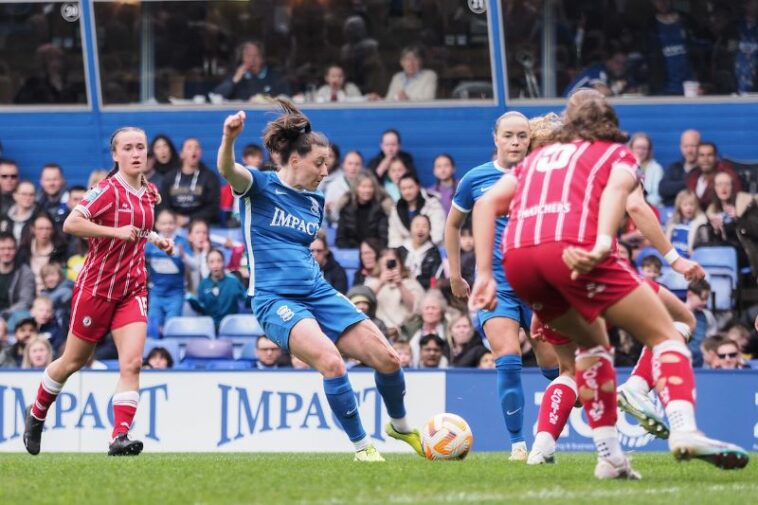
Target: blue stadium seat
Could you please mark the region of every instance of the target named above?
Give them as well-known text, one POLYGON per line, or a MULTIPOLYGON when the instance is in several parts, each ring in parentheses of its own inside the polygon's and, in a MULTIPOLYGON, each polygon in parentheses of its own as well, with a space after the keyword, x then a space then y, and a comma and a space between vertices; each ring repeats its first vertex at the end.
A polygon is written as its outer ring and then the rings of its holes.
POLYGON ((636 263, 638 267, 641 267, 642 261, 644 258, 650 255, 653 255, 659 258, 664 266, 669 264, 668 263, 656 248, 652 247, 646 247, 641 249, 637 257, 636 263))
POLYGON ((231 340, 223 339, 212 340, 202 339, 193 339, 187 343, 185 350, 185 360, 189 358, 218 359, 233 359, 233 344, 231 340))
POLYGON ((147 339, 145 345, 143 356, 145 359, 151 350, 156 347, 162 347, 166 349, 172 357, 175 363, 179 362, 181 358, 180 351, 180 344, 178 340, 170 339, 147 339))
POLYGON ((734 306, 732 281, 729 276, 715 274, 707 269, 709 276, 708 280, 711 286, 712 296, 709 306, 710 310, 723 311, 732 310, 734 306))
POLYGON ((206 370, 248 370, 252 368, 252 362, 245 360, 242 361, 238 360, 208 360, 206 370))
POLYGON ((344 249, 332 248, 331 251, 335 259, 344 269, 351 268, 360 268, 360 254, 359 249, 344 249))
POLYGON ((223 318, 220 324, 218 333, 219 337, 234 339, 236 337, 256 337, 264 334, 264 332, 254 315, 250 314, 232 314, 223 318))
POLYGON ((344 268, 345 271, 347 279, 347 286, 349 290, 353 285, 354 278, 355 274, 358 269, 356 268, 344 268))
POLYGON ((226 238, 229 238, 234 241, 244 243, 243 234, 240 227, 231 228, 211 227, 209 230, 209 236, 212 242, 222 245, 226 238))
POLYGON ((326 235, 327 244, 331 249, 335 245, 336 241, 336 237, 337 231, 336 227, 332 227, 327 225, 323 229, 326 235))
POLYGON ((686 300, 686 295, 689 282, 684 277, 684 276, 670 269, 666 269, 662 275, 658 280, 661 284, 665 286, 681 300, 686 300))
POLYGON ((238 359, 243 360, 256 361, 257 359, 255 351, 256 349, 256 342, 254 341, 248 343, 243 346, 238 359))
POLYGON ((665 226, 673 215, 675 208, 672 206, 658 206, 659 214, 659 220, 661 224, 665 226))
POLYGON ((739 278, 739 275, 736 250, 732 247, 726 246, 720 247, 701 247, 694 250, 692 257, 693 260, 699 263, 712 275, 729 277, 732 283, 732 287, 736 289, 739 278))
POLYGON ((187 317, 181 316, 168 319, 163 330, 164 338, 192 338, 203 337, 211 339, 215 338, 215 327, 213 319, 207 316, 195 317, 187 317))

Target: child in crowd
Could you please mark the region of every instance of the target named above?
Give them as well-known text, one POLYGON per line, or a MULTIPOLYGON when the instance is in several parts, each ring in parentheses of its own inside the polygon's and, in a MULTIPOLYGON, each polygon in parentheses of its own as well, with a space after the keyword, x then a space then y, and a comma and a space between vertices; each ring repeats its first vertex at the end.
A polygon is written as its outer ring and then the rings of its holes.
POLYGON ((689 190, 683 190, 677 194, 674 211, 666 226, 665 234, 679 254, 688 259, 695 247, 706 244, 708 240, 708 220, 706 215, 700 207, 698 199, 695 193, 689 190))
POLYGON ((655 255, 648 255, 642 259, 640 270, 644 278, 651 281, 657 282, 661 275, 662 269, 662 263, 660 259, 655 255))
POLYGON ((400 340, 395 342, 392 346, 395 351, 397 352, 400 359, 400 366, 403 368, 411 368, 413 359, 411 346, 408 342, 404 340, 400 340))
POLYGON ((41 369, 46 368, 52 361, 53 355, 53 351, 50 340, 40 335, 28 342, 24 350, 21 368, 28 369, 41 369))
POLYGON ((38 336, 47 339, 50 343, 53 349, 59 349, 62 343, 65 341, 67 332, 57 319, 55 315, 53 302, 50 299, 43 296, 39 296, 33 300, 30 312, 37 326, 37 332, 38 336))
POLYGON ((207 255, 211 248, 209 237, 209 226, 204 220, 198 219, 190 221, 187 239, 190 247, 178 247, 179 252, 183 260, 188 273, 188 282, 187 291, 195 295, 201 280, 209 275, 207 259, 207 255))
POLYGON ((247 298, 246 290, 238 278, 225 272, 223 253, 217 249, 211 249, 207 256, 209 275, 201 281, 198 289, 197 300, 204 313, 213 318, 217 329, 221 321, 225 316, 239 312, 240 304, 245 302, 247 298))
POLYGON ((70 308, 72 296, 73 282, 65 278, 63 270, 59 264, 55 263, 51 263, 44 265, 41 269, 41 275, 43 287, 39 294, 47 298, 53 303, 53 307, 56 317, 65 324, 70 308))
POLYGON ((143 368, 150 369, 168 369, 173 367, 174 360, 168 350, 163 347, 155 347, 150 350, 143 362, 143 368))
POLYGON ((146 263, 149 276, 148 323, 148 336, 157 337, 161 334, 164 323, 170 318, 182 315, 185 291, 185 266, 178 250, 179 246, 189 248, 189 244, 181 237, 176 235, 177 221, 175 213, 169 209, 163 209, 158 214, 155 224, 156 229, 161 237, 173 240, 175 249, 171 256, 152 243, 148 243, 145 248, 146 263))
POLYGON ((695 316, 696 322, 696 326, 688 345, 692 355, 692 359, 693 367, 702 367, 704 364, 704 355, 701 345, 707 336, 711 335, 717 331, 717 323, 711 311, 706 308, 711 294, 711 286, 705 279, 701 280, 692 281, 688 286, 685 303, 695 316))
POLYGON ((458 182, 455 176, 455 163, 451 155, 447 154, 440 154, 434 159, 433 168, 433 172, 436 180, 435 184, 426 189, 428 192, 437 196, 440 200, 446 215, 450 212, 453 196, 457 187, 458 182))

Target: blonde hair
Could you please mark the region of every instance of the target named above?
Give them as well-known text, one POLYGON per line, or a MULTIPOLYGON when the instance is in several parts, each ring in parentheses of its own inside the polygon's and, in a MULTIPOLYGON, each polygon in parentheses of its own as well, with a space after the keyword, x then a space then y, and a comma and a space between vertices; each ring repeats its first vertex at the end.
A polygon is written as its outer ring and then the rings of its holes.
POLYGON ((87 188, 90 189, 94 187, 108 176, 108 171, 103 169, 94 169, 90 174, 88 178, 87 188))
POLYGON ((510 118, 519 118, 524 120, 528 125, 529 121, 528 118, 520 112, 516 111, 509 111, 504 113, 497 118, 493 128, 493 134, 496 134, 500 124, 504 120, 510 118))
POLYGON ((529 152, 548 144, 553 143, 553 138, 562 125, 561 118, 556 114, 551 112, 542 116, 535 117, 529 120, 530 136, 529 152))
POLYGON ((52 362, 53 350, 51 344, 47 338, 37 336, 32 338, 25 346, 23 356, 21 368, 33 368, 30 357, 31 348, 36 344, 41 344, 46 347, 48 354, 46 361, 40 368, 47 367, 52 362))
POLYGON ((683 218, 680 209, 685 200, 689 198, 693 200, 695 204, 695 218, 699 217, 703 212, 699 205, 699 201, 696 194, 692 190, 686 189, 679 192, 676 197, 674 207, 674 211, 670 219, 671 224, 678 224, 682 222, 683 218))

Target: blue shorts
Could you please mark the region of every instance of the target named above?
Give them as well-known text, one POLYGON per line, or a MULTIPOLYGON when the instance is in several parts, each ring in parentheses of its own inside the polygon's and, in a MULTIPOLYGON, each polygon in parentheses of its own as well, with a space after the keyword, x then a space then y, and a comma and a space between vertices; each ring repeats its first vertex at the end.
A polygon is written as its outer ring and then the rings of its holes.
POLYGON ((335 343, 348 328, 361 321, 368 319, 366 315, 358 309, 342 294, 337 291, 323 279, 319 279, 309 294, 305 295, 290 295, 286 297, 268 292, 256 292, 252 301, 252 307, 256 317, 267 337, 283 349, 288 350, 289 335, 293 327, 300 321, 308 318, 315 319, 326 335, 335 343))
POLYGON ((481 335, 485 335, 484 329, 484 325, 488 320, 499 317, 504 317, 515 321, 528 332, 531 326, 532 311, 530 307, 520 300, 513 291, 506 291, 498 290, 497 295, 497 304, 494 310, 490 311, 485 310, 481 310, 477 312, 478 326, 481 335))

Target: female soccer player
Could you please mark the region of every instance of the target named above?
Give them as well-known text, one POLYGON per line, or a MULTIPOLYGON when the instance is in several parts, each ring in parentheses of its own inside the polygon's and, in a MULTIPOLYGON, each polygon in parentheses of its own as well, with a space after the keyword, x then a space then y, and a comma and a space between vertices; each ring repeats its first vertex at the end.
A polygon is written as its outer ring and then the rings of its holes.
POLYGON ((408 426, 404 403, 405 381, 398 356, 375 325, 359 310, 325 281, 309 250, 324 217, 324 196, 316 190, 320 181, 327 175, 328 141, 324 135, 311 131, 310 121, 288 100, 276 99, 284 114, 268 124, 264 132, 264 143, 270 152, 279 154, 282 166, 278 172, 261 172, 247 169, 234 161, 234 142, 244 129, 245 113, 241 111, 226 118, 217 162, 220 172, 240 198, 241 222, 251 267, 249 293, 253 298, 253 309, 267 336, 278 345, 319 371, 324 377, 324 388, 329 404, 355 447, 355 461, 384 461, 367 436, 360 419, 355 395, 347 375, 341 352, 376 370, 375 381, 391 419, 385 429, 389 436, 406 442, 423 457, 419 434, 408 426))
MULTIPOLYGON (((723 468, 742 468, 748 463, 748 454, 739 447, 707 438, 697 431, 694 413, 694 376, 687 347, 677 337, 671 317, 647 284, 613 253, 614 237, 629 195, 639 184, 633 153, 617 142, 624 141, 614 110, 603 99, 589 99, 577 105, 569 103, 565 113, 565 123, 554 144, 534 152, 517 168, 515 176, 504 177, 481 202, 503 212, 511 207, 511 220, 507 230, 504 265, 508 279, 515 290, 535 311, 541 319, 564 335, 570 335, 580 348, 576 362, 579 397, 585 408, 599 455, 595 476, 600 479, 621 478, 639 478, 621 449, 615 429, 616 415, 616 383, 605 325, 597 318, 601 314, 612 324, 625 329, 653 350, 653 369, 658 391, 671 424, 670 447, 677 459, 701 458, 723 468)), ((489 262, 482 258, 493 245, 493 225, 485 220, 474 219, 479 274, 472 293, 474 307, 494 306, 496 287, 489 262)))
MULTIPOLYGON (((505 215, 497 217, 494 252, 488 253, 497 284, 497 306, 492 310, 481 310, 478 314, 478 322, 489 342, 496 359, 497 381, 497 391, 512 447, 510 461, 525 461, 528 455, 523 429, 525 399, 521 379, 521 351, 519 339, 519 328, 530 329, 531 309, 519 299, 508 283, 502 267, 502 252, 500 239, 509 220, 505 215)), ((497 119, 492 133, 497 152, 496 160, 478 166, 466 173, 459 183, 454 195, 452 207, 448 215, 445 230, 445 242, 450 268, 451 288, 454 295, 459 298, 467 298, 470 290, 468 283, 462 278, 460 264, 460 230, 474 205, 504 174, 508 173, 526 156, 530 141, 529 121, 519 112, 507 112, 497 119)), ((544 375, 551 380, 558 377, 557 360, 551 348, 543 342, 535 342, 535 351, 544 375)))
POLYGON ((115 164, 108 176, 89 191, 64 222, 63 228, 66 233, 89 239, 89 252, 74 288, 72 301, 71 324, 63 355, 48 366, 44 372, 35 403, 27 409, 24 443, 28 452, 36 456, 40 450, 41 434, 47 413, 68 378, 87 363, 97 344, 110 330, 118 350, 120 375, 113 401, 114 425, 108 455, 138 455, 142 450, 143 442, 129 439, 128 435, 139 401, 139 376, 147 329, 147 285, 144 250, 148 240, 170 254, 173 246, 171 240, 159 238, 152 230, 154 221, 153 206, 161 200, 155 187, 149 184, 143 175, 147 164, 147 140, 144 130, 126 126, 115 131, 111 137, 111 152, 115 164))

